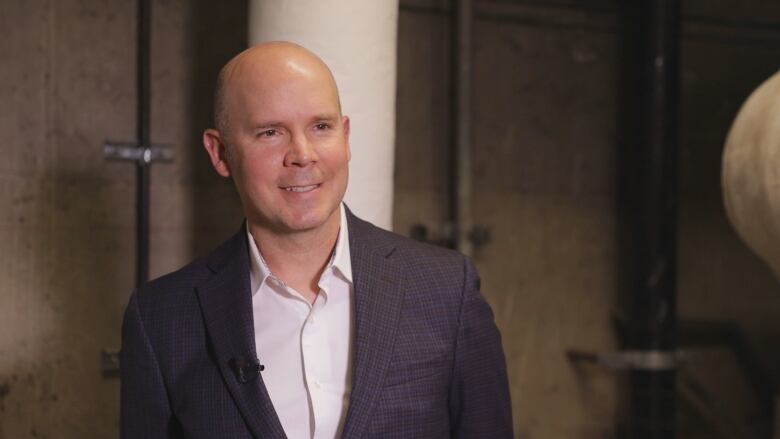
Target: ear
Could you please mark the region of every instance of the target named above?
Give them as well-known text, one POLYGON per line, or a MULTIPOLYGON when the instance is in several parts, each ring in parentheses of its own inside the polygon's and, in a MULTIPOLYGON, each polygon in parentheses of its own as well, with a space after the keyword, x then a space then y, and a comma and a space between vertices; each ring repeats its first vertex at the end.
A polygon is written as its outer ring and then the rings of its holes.
POLYGON ((348 116, 342 116, 342 127, 344 135, 344 140, 347 150, 347 160, 349 161, 351 158, 351 151, 349 139, 350 137, 350 120, 348 116))
POLYGON ((227 147, 223 140, 219 131, 215 129, 206 129, 203 134, 203 144, 208 154, 213 166, 217 173, 223 177, 229 177, 231 174, 227 157, 227 147))

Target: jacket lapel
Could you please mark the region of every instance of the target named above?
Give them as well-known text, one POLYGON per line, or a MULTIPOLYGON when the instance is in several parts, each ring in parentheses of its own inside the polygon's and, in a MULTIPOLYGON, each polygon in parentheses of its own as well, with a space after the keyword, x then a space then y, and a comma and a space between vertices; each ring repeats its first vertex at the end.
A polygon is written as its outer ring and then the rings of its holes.
POLYGON ((362 437, 373 407, 382 388, 385 375, 391 359, 403 300, 403 291, 401 287, 401 261, 397 258, 393 258, 394 246, 383 241, 383 234, 377 232, 373 226, 355 217, 347 210, 350 244, 350 252, 354 284, 355 329, 353 371, 353 386, 342 436, 344 438, 357 438, 362 437))
POLYGON ((209 256, 207 264, 214 274, 211 278, 197 287, 197 292, 204 318, 211 348, 224 380, 233 398, 254 436, 261 438, 284 438, 285 434, 276 414, 260 373, 241 377, 232 362, 243 359, 256 358, 254 335, 253 315, 249 273, 249 258, 245 230, 243 226, 240 232, 209 256))

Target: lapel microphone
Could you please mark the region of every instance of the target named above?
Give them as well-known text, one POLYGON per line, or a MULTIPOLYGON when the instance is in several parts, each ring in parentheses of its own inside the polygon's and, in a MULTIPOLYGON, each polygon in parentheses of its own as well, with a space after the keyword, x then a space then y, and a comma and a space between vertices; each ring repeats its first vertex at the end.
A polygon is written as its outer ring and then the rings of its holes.
POLYGON ((247 383, 252 381, 257 378, 257 375, 264 370, 264 366, 260 364, 259 359, 251 355, 247 355, 245 356, 233 357, 228 362, 236 376, 237 380, 242 383, 247 383))

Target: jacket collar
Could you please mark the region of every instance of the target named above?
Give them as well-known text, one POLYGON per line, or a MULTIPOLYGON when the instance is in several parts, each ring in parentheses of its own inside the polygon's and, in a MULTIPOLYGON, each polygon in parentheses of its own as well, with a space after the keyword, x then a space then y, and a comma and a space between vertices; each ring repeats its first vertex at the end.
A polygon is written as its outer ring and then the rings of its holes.
POLYGON ((240 368, 257 357, 255 348, 253 320, 249 273, 249 258, 244 225, 238 233, 208 256, 206 264, 215 275, 196 287, 210 343, 209 347, 213 353, 224 380, 238 408, 254 436, 265 438, 284 438, 285 434, 276 414, 260 373, 247 369, 240 368))
POLYGON ((352 262, 354 285, 355 328, 352 391, 342 436, 344 438, 359 438, 364 436, 363 432, 371 417, 371 413, 382 388, 385 375, 391 360, 404 296, 401 284, 402 260, 397 256, 394 240, 389 239, 389 234, 381 231, 374 226, 357 218, 347 208, 347 217, 350 233, 350 250, 352 262))

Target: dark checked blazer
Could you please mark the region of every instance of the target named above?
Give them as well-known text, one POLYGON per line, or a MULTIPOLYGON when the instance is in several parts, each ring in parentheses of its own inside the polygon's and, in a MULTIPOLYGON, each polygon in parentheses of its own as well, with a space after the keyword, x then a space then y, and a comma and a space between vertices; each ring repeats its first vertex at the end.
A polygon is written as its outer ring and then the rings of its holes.
MULTIPOLYGON (((354 285, 355 328, 352 389, 342 438, 508 438, 512 436, 511 410, 503 351, 491 310, 479 292, 479 278, 471 262, 458 253, 409 240, 366 223, 348 212, 349 241, 354 285)), ((262 372, 252 374, 253 369, 236 367, 235 361, 257 356, 262 364, 263 352, 255 352, 254 332, 246 235, 243 229, 209 255, 173 273, 146 284, 132 294, 125 315, 122 334, 121 371, 121 438, 281 438, 286 437, 263 382, 262 372)))

